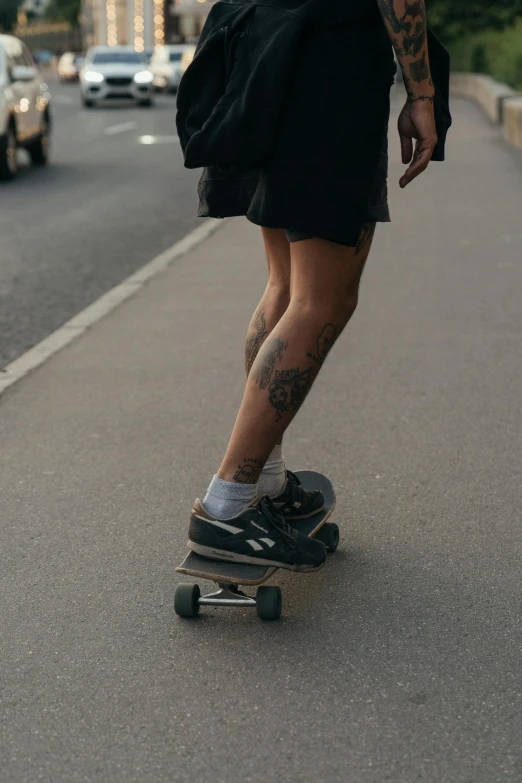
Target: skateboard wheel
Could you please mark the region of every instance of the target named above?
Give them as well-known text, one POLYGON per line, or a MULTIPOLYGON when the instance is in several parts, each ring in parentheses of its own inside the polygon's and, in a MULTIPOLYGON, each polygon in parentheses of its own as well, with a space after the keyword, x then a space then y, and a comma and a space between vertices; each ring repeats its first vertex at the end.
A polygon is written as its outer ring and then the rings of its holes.
POLYGON ((196 617, 199 612, 200 587, 196 584, 179 584, 175 590, 174 603, 174 609, 176 614, 181 617, 196 617))
POLYGON ((327 523, 317 532, 316 538, 324 544, 328 552, 332 553, 336 551, 339 544, 340 534, 338 525, 334 523, 327 523))
POLYGON ((261 620, 272 621, 280 619, 282 608, 282 596, 280 588, 276 587, 258 587, 256 598, 256 611, 261 620))

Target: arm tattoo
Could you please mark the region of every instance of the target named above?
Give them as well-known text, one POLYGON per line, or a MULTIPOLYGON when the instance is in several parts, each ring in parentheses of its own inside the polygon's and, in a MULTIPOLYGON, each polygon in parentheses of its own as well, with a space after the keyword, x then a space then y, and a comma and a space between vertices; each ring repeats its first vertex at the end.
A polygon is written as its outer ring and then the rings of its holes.
POLYGON ((270 383, 276 362, 282 360, 284 351, 289 345, 277 337, 273 337, 266 345, 266 349, 260 358, 261 364, 254 372, 253 380, 258 385, 260 389, 266 389, 270 383))
POLYGON ((421 96, 417 96, 414 98, 409 98, 408 101, 411 105, 412 104, 416 102, 429 102, 433 104, 434 102, 434 98, 435 97, 431 96, 419 95, 421 96))
POLYGON ((412 85, 412 81, 419 84, 430 79, 429 86, 431 86, 429 62, 427 57, 426 16, 424 0, 376 0, 399 60, 404 74, 406 88, 410 99, 416 98, 412 85), (403 8, 403 12, 397 10, 403 8))
POLYGON ((311 359, 320 365, 323 364, 335 341, 338 335, 336 327, 331 323, 327 323, 323 328, 317 338, 316 349, 316 353, 307 353, 307 357, 311 359))
POLYGON ((264 312, 260 312, 255 314, 251 322, 247 335, 245 349, 245 364, 247 376, 249 374, 256 357, 263 342, 269 333, 266 329, 266 321, 264 312))
POLYGON ((377 0, 377 2, 383 17, 387 22, 393 32, 398 36, 401 32, 401 23, 396 13, 393 3, 388 0, 377 0))
POLYGON ((415 82, 420 83, 427 79, 430 75, 429 68, 426 62, 426 54, 424 53, 420 59, 410 64, 410 73, 411 77, 415 82))
POLYGON ((422 50, 424 45, 426 33, 426 22, 424 4, 418 1, 410 3, 406 2, 404 15, 401 20, 402 31, 404 32, 403 45, 405 52, 413 56, 418 56, 422 50))

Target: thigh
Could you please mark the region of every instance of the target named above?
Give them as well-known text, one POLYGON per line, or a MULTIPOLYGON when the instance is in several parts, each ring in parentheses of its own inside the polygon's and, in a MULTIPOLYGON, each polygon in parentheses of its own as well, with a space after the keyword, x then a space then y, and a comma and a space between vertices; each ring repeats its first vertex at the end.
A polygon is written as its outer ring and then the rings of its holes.
POLYGON ((317 237, 302 239, 291 243, 292 296, 301 296, 308 299, 325 297, 357 295, 362 274, 371 249, 375 231, 375 223, 368 223, 363 225, 356 247, 341 244, 317 237))

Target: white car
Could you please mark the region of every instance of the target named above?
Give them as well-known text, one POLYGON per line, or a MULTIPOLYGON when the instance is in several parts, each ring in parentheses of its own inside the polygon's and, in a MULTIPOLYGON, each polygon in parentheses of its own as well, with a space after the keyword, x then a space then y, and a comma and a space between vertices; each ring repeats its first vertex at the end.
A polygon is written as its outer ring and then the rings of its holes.
POLYGON ((154 77, 154 86, 158 89, 162 89, 171 92, 176 92, 179 86, 182 74, 181 67, 183 55, 195 47, 184 45, 164 45, 157 48, 152 57, 149 67, 154 77))
POLYGON ((12 179, 17 174, 17 148, 26 148, 34 165, 45 165, 48 160, 51 120, 49 98, 46 84, 42 83, 40 74, 28 49, 20 40, 12 36, 0 35, 0 180, 12 179))
POLYGON ((152 105, 153 76, 147 65, 144 57, 129 46, 96 46, 89 49, 86 56, 84 64, 80 72, 80 85, 82 100, 85 107, 92 107, 96 102, 121 98, 132 99, 144 106, 152 105))
POLYGON ((67 52, 63 54, 58 63, 58 74, 60 81, 64 82, 71 81, 77 81, 79 78, 79 74, 84 62, 84 56, 73 52, 67 52))

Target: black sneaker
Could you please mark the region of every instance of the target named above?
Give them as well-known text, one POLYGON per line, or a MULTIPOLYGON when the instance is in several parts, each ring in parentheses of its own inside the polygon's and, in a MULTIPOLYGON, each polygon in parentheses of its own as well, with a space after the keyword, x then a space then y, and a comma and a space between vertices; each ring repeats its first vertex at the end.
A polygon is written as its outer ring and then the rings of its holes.
POLYGON ((284 487, 281 493, 272 499, 273 504, 283 515, 286 520, 301 520, 309 518, 324 509, 324 495, 318 490, 307 490, 302 486, 298 477, 287 469, 287 479, 284 487))
POLYGON ((296 571, 314 571, 322 567, 326 559, 326 548, 321 542, 299 533, 288 525, 283 517, 274 506, 268 497, 262 497, 235 517, 223 520, 219 520, 209 515, 197 499, 190 519, 188 548, 204 557, 235 563, 243 563, 278 567, 296 571))

